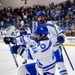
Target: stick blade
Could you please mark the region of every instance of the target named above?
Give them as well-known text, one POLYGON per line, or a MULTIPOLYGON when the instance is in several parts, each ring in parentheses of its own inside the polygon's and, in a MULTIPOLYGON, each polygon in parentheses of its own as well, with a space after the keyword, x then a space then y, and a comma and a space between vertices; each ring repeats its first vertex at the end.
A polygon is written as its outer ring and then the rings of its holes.
POLYGON ((7 32, 6 37, 9 37, 10 36, 13 31, 14 33, 15 27, 16 26, 11 26, 9 30, 7 32))

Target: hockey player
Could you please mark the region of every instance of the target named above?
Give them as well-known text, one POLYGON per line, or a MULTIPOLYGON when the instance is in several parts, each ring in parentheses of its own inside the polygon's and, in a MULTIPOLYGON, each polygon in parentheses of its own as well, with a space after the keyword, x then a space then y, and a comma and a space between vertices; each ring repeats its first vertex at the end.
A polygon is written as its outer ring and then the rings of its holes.
MULTIPOLYGON (((48 21, 48 23, 45 19, 45 15, 44 12, 40 11, 36 13, 37 21, 38 19, 38 24, 44 24, 45 26, 45 23, 47 27, 49 32, 49 35, 48 35, 51 40, 53 44, 59 44, 63 43, 65 40, 64 36, 64 32, 65 31, 61 30, 62 29, 55 24, 51 24, 53 23, 51 22, 48 21), (58 36, 57 34, 58 31, 58 36), (57 30, 57 32, 55 31, 57 30), (56 27, 56 30, 55 29, 56 27), (61 40, 58 40, 59 39, 61 40)), ((57 62, 56 66, 58 67, 60 75, 68 75, 67 72, 66 67, 65 69, 64 61, 62 53, 62 47, 59 45, 58 50, 56 45, 54 48, 55 52, 54 53, 56 57, 56 62, 57 62)))
MULTIPOLYGON (((28 55, 31 60, 36 60, 37 64, 35 63, 38 68, 34 68, 36 67, 32 68, 35 69, 33 68, 37 69, 37 72, 39 68, 40 69, 39 72, 41 69, 42 73, 39 75, 54 75, 55 73, 55 68, 56 58, 55 58, 53 50, 55 50, 52 48, 54 48, 52 43, 50 39, 47 37, 48 31, 47 27, 44 25, 40 25, 38 26, 37 26, 35 30, 35 35, 36 33, 35 38, 36 44, 32 47, 30 47, 29 42, 27 43, 26 48, 27 46, 27 51, 28 55)), ((29 72, 28 69, 25 67, 28 65, 24 64, 26 65, 22 65, 19 70, 19 75, 25 75, 26 73, 26 69, 30 75, 38 75, 36 74, 31 73, 33 74, 31 74, 29 69, 29 72)), ((25 51, 21 48, 17 48, 15 51, 15 49, 11 49, 11 52, 17 54, 21 53, 21 55, 25 53, 22 53, 25 51)), ((34 66, 36 65, 32 65, 34 66)))
POLYGON ((55 50, 52 48, 54 48, 52 43, 50 39, 47 37, 48 31, 47 27, 43 25, 40 25, 36 27, 35 32, 36 36, 35 34, 35 41, 37 42, 37 46, 33 47, 32 49, 28 50, 29 57, 32 59, 37 59, 37 63, 40 68, 42 69, 43 75, 54 75, 55 73, 55 68, 56 58, 55 58, 53 50, 55 50))
MULTIPOLYGON (((17 54, 21 56, 22 56, 22 57, 24 60, 23 64, 20 68, 19 66, 18 73, 17 75, 36 75, 37 72, 35 67, 37 67, 36 64, 36 60, 30 61, 32 60, 28 60, 28 57, 26 49, 26 41, 28 36, 26 30, 25 32, 25 28, 23 26, 19 28, 20 32, 20 34, 18 36, 14 37, 5 37, 4 40, 5 44, 10 44, 11 43, 14 45, 10 47, 12 48, 10 50, 12 54, 17 54), (26 37, 26 35, 27 35, 27 36, 26 37), (25 40, 24 41, 24 39, 25 39, 25 40), (27 61, 28 61, 28 62, 27 63, 27 61)), ((28 41, 29 41, 29 40, 28 39, 28 41)))
MULTIPOLYGON (((11 47, 11 49, 15 49, 15 52, 17 48, 22 47, 25 48, 26 47, 25 44, 23 44, 23 40, 21 39, 23 37, 23 35, 27 35, 27 32, 25 31, 25 28, 22 26, 19 29, 20 31, 19 31, 19 34, 17 36, 13 37, 10 36, 10 37, 4 37, 4 42, 5 42, 5 44, 9 44, 12 43, 14 45, 11 47)), ((17 54, 16 52, 15 54, 17 54)), ((24 42, 25 43, 25 42, 24 42)), ((21 54, 20 55, 21 55, 21 54)))
POLYGON ((24 25, 25 29, 27 32, 27 33, 31 35, 31 31, 29 27, 29 23, 27 21, 24 25))

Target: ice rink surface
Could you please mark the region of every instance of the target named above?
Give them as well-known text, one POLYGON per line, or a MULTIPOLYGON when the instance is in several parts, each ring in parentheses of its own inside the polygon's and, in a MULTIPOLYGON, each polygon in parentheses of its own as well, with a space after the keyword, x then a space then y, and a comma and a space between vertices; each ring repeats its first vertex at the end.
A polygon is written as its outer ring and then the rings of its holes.
MULTIPOLYGON (((17 75, 17 71, 18 69, 15 64, 11 53, 10 54, 9 46, 2 43, 0 43, 0 75, 17 75)), ((72 47, 66 46, 65 48, 70 58, 70 60, 71 60, 74 67, 75 69, 75 46, 70 46, 72 47)), ((75 75, 75 70, 72 70, 72 69, 70 65, 64 52, 64 49, 63 52, 64 57, 65 65, 68 71, 68 75, 75 75)), ((20 56, 17 56, 17 60, 19 64, 19 66, 22 64, 23 60, 20 56)), ((57 68, 56 69, 56 74, 54 75, 60 75, 57 68)))

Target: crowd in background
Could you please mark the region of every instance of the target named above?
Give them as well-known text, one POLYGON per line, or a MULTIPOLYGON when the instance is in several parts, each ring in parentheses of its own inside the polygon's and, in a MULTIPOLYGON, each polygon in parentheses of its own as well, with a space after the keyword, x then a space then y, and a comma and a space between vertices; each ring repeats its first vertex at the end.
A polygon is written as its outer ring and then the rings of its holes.
POLYGON ((75 2, 71 2, 70 0, 65 0, 67 1, 63 1, 63 2, 58 4, 54 4, 54 2, 50 3, 49 2, 49 6, 39 5, 35 5, 32 7, 27 7, 13 8, 9 6, 10 7, 5 7, 2 9, 0 9, 0 29, 2 29, 6 28, 11 25, 19 26, 23 24, 28 23, 31 29, 32 27, 32 21, 37 21, 36 14, 38 11, 43 11, 44 12, 46 16, 46 20, 51 21, 57 21, 57 25, 58 25, 63 29, 65 30, 65 34, 68 36, 75 36, 75 2))

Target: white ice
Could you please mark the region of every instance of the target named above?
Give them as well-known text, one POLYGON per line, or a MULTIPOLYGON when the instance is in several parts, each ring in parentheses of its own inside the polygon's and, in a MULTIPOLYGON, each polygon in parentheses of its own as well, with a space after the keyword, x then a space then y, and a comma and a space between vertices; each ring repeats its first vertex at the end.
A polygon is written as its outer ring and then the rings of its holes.
MULTIPOLYGON (((18 69, 15 64, 11 53, 10 54, 9 46, 2 43, 2 45, 0 42, 0 75, 17 75, 17 71, 18 69)), ((71 46, 71 47, 68 46, 64 48, 66 49, 66 50, 72 63, 75 69, 75 47, 71 46)), ((64 49, 63 52, 64 57, 65 65, 68 71, 68 75, 75 75, 75 70, 72 70, 71 66, 70 65, 64 52, 64 49)), ((23 59, 19 56, 17 56, 17 60, 19 64, 20 67, 23 61, 23 59)), ((56 74, 54 75, 60 75, 57 68, 56 69, 56 74)))

